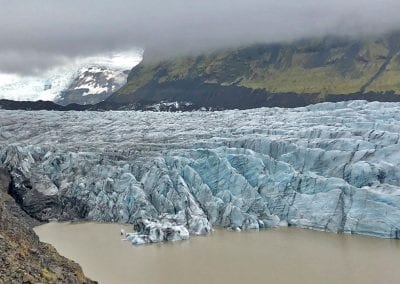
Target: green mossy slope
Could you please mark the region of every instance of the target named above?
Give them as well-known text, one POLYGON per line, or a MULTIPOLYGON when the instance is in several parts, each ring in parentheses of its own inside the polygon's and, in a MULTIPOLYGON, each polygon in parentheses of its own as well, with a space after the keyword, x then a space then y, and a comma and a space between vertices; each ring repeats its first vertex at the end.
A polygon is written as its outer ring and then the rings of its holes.
POLYGON ((251 90, 263 90, 269 94, 317 94, 323 100, 324 96, 370 93, 387 93, 400 94, 400 31, 379 37, 356 39, 328 37, 322 39, 304 40, 289 44, 259 44, 241 48, 219 51, 195 57, 177 58, 155 64, 146 64, 146 60, 131 71, 127 84, 109 99, 116 101, 124 96, 135 98, 139 90, 153 88, 158 85, 172 84, 176 87, 182 81, 193 81, 220 86, 231 86, 244 87, 251 90))

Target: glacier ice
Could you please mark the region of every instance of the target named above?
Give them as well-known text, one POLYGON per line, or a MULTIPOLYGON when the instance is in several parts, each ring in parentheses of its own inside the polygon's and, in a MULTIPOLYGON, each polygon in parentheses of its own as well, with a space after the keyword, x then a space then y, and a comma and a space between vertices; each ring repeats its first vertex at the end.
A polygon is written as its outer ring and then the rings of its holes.
POLYGON ((20 200, 25 210, 39 219, 46 220, 52 218, 63 220, 82 218, 95 221, 140 224, 142 233, 130 236, 132 242, 147 242, 150 237, 155 241, 165 240, 163 233, 182 231, 173 235, 173 239, 185 238, 184 227, 192 235, 204 235, 211 231, 214 225, 239 230, 269 228, 285 225, 335 232, 344 232, 400 239, 400 104, 357 101, 336 103, 325 103, 295 109, 267 108, 239 111, 167 113, 123 111, 97 112, 0 111, 0 163, 11 171, 14 184, 13 195, 20 200))
POLYGON ((167 241, 176 241, 185 240, 189 239, 189 232, 185 226, 185 218, 179 218, 183 221, 178 225, 176 216, 162 216, 160 220, 156 220, 140 219, 135 220, 134 227, 135 232, 126 234, 126 240, 130 241, 133 244, 138 245, 150 243, 155 243, 167 241))

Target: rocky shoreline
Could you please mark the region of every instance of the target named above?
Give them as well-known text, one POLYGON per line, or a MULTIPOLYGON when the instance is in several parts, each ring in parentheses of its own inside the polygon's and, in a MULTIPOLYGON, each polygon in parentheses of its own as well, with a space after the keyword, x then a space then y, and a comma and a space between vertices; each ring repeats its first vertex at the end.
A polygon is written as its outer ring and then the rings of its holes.
POLYGON ((8 193, 11 182, 11 178, 7 170, 0 168, 0 263, 0 283, 8 284, 11 283, 46 283, 91 284, 98 283, 85 277, 79 265, 59 255, 55 249, 51 245, 40 242, 38 237, 35 233, 32 228, 41 223, 32 218, 24 211, 20 207, 8 193))

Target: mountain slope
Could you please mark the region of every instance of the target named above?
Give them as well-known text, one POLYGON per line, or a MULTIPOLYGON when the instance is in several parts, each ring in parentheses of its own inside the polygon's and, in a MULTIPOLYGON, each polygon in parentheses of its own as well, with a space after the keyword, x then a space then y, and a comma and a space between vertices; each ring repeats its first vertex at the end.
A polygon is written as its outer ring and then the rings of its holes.
POLYGON ((195 57, 179 58, 155 64, 146 64, 146 57, 152 57, 145 54, 145 61, 132 70, 128 78, 128 83, 106 101, 113 103, 153 103, 161 101, 184 101, 216 107, 233 107, 246 108, 250 106, 295 106, 327 100, 332 101, 347 99, 368 99, 397 100, 400 93, 400 32, 373 38, 353 39, 329 37, 321 39, 304 40, 289 44, 260 44, 238 49, 220 51, 195 57))
POLYGON ((125 84, 126 82, 129 71, 108 68, 103 66, 91 66, 80 69, 78 74, 70 83, 68 87, 59 94, 55 101, 57 103, 63 105, 67 105, 72 103, 85 105, 86 104, 95 104, 101 102, 125 84))

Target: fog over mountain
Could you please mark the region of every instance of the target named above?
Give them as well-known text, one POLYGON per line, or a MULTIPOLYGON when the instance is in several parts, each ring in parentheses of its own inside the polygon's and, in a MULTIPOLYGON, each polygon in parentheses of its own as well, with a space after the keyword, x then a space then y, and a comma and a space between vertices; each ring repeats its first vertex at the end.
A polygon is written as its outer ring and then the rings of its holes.
POLYGON ((80 57, 112 50, 136 47, 144 47, 151 54, 150 59, 158 59, 176 55, 202 52, 211 49, 249 44, 255 42, 267 42, 286 41, 306 37, 334 34, 355 36, 388 31, 400 27, 400 19, 398 15, 400 4, 399 0, 337 0, 333 1, 319 0, 247 0, 205 0, 201 1, 167 0, 117 0, 113 1, 99 0, 60 0, 14 1, 0 0, 1 9, 0 14, 1 23, 0 32, 0 72, 27 74, 39 73, 48 68, 80 57))

